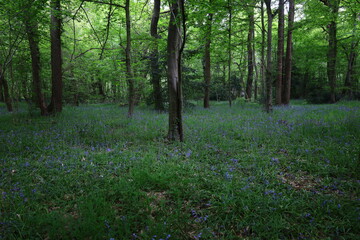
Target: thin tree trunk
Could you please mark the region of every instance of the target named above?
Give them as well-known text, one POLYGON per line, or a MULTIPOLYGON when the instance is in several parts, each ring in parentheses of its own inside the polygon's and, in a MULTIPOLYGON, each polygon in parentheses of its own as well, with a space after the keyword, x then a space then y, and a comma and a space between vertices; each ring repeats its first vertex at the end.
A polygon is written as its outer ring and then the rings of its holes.
MULTIPOLYGON (((210 13, 208 15, 206 29, 205 35, 206 43, 205 41, 204 61, 204 108, 209 108, 210 106, 210 94, 211 74, 211 43, 212 23, 213 15, 214 14, 210 13)), ((211 4, 211 0, 210 0, 210 4, 211 4)))
POLYGON ((271 8, 271 0, 263 0, 265 1, 268 19, 267 43, 267 54, 266 75, 266 92, 265 109, 268 113, 272 112, 272 32, 273 14, 271 8))
POLYGON ((10 97, 8 84, 5 78, 5 73, 1 67, 0 65, 0 85, 2 88, 4 95, 3 95, 5 103, 9 112, 11 112, 13 111, 13 107, 11 97, 10 97))
POLYGON ((248 15, 249 21, 249 29, 247 42, 248 60, 248 72, 246 90, 245 99, 250 99, 251 101, 252 95, 252 88, 254 77, 254 53, 253 49, 254 33, 254 10, 250 5, 250 11, 248 15))
POLYGON ((265 71, 266 73, 265 54, 265 42, 266 34, 264 16, 264 3, 265 2, 261 1, 261 34, 262 38, 261 43, 261 62, 260 66, 261 84, 261 98, 263 102, 264 103, 265 103, 266 95, 266 76, 265 71))
POLYGON ((2 75, 1 74, 3 73, 0 72, 0 102, 5 102, 5 100, 3 92, 2 79, 2 75))
POLYGON ((150 31, 151 35, 154 39, 154 42, 150 58, 151 60, 151 74, 153 87, 153 91, 155 104, 155 110, 160 111, 164 111, 164 106, 162 94, 161 81, 160 69, 159 64, 158 41, 160 37, 158 34, 158 24, 160 13, 161 0, 154 0, 154 6, 151 24, 150 31))
POLYGON ((355 75, 355 64, 357 56, 356 49, 356 47, 358 43, 352 42, 351 45, 350 49, 350 53, 348 55, 348 61, 347 70, 345 78, 344 85, 343 95, 347 95, 348 97, 352 98, 352 85, 353 79, 355 75))
POLYGON ((168 139, 171 141, 183 141, 182 111, 182 102, 181 69, 181 45, 185 43, 181 43, 181 29, 180 22, 179 10, 183 4, 183 0, 179 0, 172 3, 170 11, 170 21, 168 31, 167 47, 168 57, 167 66, 168 64, 168 80, 169 102, 169 124, 168 139))
MULTIPOLYGON (((111 22, 111 17, 113 13, 113 6, 112 4, 113 0, 110 0, 109 7, 109 9, 107 17, 107 21, 105 37, 104 41, 101 43, 99 40, 101 47, 101 52, 99 58, 100 61, 103 60, 105 51, 106 45, 108 41, 109 37, 111 22)), ((99 95, 102 96, 102 101, 104 102, 106 99, 106 89, 105 89, 101 80, 102 79, 99 79, 96 84, 97 84, 99 92, 99 95)))
POLYGON ((360 40, 356 40, 355 36, 356 36, 357 32, 357 28, 358 22, 357 21, 358 14, 357 12, 353 12, 353 19, 354 25, 352 33, 353 37, 350 47, 350 50, 348 55, 347 53, 347 58, 348 62, 347 67, 346 78, 345 76, 343 95, 347 95, 351 100, 353 96, 354 80, 356 75, 355 71, 356 65, 356 60, 358 55, 357 50, 358 45, 360 40))
POLYGON ((52 10, 51 17, 51 30, 50 28, 51 36, 51 69, 52 73, 51 77, 52 81, 52 93, 51 100, 50 104, 47 109, 49 113, 58 113, 62 111, 62 61, 61 38, 61 5, 60 0, 52 0, 51 3, 52 10))
POLYGON ((330 89, 330 99, 331 103, 335 103, 336 101, 335 91, 336 89, 336 68, 337 48, 337 25, 335 21, 330 22, 329 31, 329 43, 328 56, 327 69, 327 73, 329 81, 330 89))
POLYGON ((38 31, 38 27, 36 23, 31 22, 31 20, 27 19, 25 21, 25 26, 28 39, 29 43, 31 57, 32 65, 32 71, 33 85, 36 102, 37 105, 40 109, 41 115, 43 116, 48 114, 46 105, 43 93, 42 94, 40 71, 41 71, 40 60, 39 40, 38 31))
POLYGON ((286 51, 285 66, 285 70, 284 85, 283 83, 284 89, 282 99, 282 103, 287 106, 290 102, 291 92, 291 86, 292 58, 292 38, 294 19, 295 8, 295 4, 294 0, 289 0, 289 6, 288 21, 287 42, 286 51))
POLYGON ((281 105, 282 101, 282 95, 283 75, 283 65, 284 45, 284 0, 279 0, 278 19, 278 39, 277 60, 277 69, 276 90, 276 96, 275 101, 276 105, 281 105))
POLYGON ((135 86, 134 77, 132 69, 131 56, 131 25, 130 4, 130 0, 126 0, 125 10, 126 14, 126 23, 127 43, 125 52, 126 56, 126 76, 128 84, 128 117, 132 117, 133 113, 134 113, 135 99, 135 86))
POLYGON ((228 0, 229 21, 228 34, 228 98, 230 108, 232 105, 232 90, 231 73, 232 55, 232 51, 231 47, 232 41, 231 43, 232 25, 232 9, 231 0, 228 0))

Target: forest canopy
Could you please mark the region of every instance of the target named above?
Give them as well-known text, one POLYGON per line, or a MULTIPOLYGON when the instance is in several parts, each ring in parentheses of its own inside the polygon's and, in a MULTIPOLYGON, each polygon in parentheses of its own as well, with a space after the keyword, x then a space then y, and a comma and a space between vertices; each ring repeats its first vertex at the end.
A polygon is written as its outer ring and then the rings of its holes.
POLYGON ((303 1, 283 0, 245 0, 172 1, 124 0, 20 0, 12 1, 0 0, 0 100, 7 104, 8 110, 12 111, 14 103, 26 101, 33 107, 39 107, 43 115, 53 112, 60 112, 62 103, 77 105, 81 103, 110 102, 133 106, 141 104, 153 105, 156 110, 164 110, 168 103, 169 89, 167 84, 168 78, 169 36, 171 24, 170 18, 175 5, 183 6, 175 20, 182 46, 180 75, 182 82, 181 99, 187 100, 204 100, 204 107, 210 107, 209 100, 232 101, 242 97, 250 101, 264 102, 267 110, 271 111, 272 104, 288 104, 290 99, 304 99, 312 103, 332 103, 342 99, 360 99, 358 70, 360 6, 359 0, 317 0, 303 1))

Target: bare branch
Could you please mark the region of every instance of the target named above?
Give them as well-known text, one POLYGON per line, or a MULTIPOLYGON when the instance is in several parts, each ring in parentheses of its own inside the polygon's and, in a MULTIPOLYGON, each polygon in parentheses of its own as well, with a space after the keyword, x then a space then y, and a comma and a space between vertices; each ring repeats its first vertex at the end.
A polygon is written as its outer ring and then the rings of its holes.
POLYGON ((122 8, 125 9, 125 6, 113 3, 109 3, 100 1, 92 0, 85 0, 83 1, 89 2, 101 4, 109 5, 122 8))
POLYGON ((81 7, 84 12, 87 19, 95 35, 95 36, 97 39, 100 45, 102 45, 102 44, 101 40, 97 34, 97 33, 90 20, 88 15, 86 11, 83 7, 81 7))
MULTIPOLYGON (((75 57, 74 56, 74 60, 83 56, 87 53, 94 50, 102 50, 103 48, 91 48, 81 53, 75 57)), ((117 50, 117 48, 104 48, 106 50, 117 50)))

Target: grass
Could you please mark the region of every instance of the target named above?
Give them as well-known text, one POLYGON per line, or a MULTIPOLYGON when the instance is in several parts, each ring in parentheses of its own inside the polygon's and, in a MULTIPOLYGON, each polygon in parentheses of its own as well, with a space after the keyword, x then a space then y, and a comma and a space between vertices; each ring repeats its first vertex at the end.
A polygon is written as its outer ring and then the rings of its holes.
POLYGON ((1 171, 0 192, 0 239, 219 239, 358 239, 360 232, 360 102, 344 102, 333 105, 306 105, 300 102, 288 107, 275 107, 273 114, 265 114, 258 105, 237 103, 231 108, 225 105, 215 105, 209 110, 196 107, 184 114, 185 143, 168 143, 164 138, 167 131, 167 114, 158 114, 146 108, 137 109, 134 119, 126 119, 126 109, 111 105, 89 105, 78 107, 66 107, 60 116, 42 118, 21 108, 17 113, 9 114, 0 105, 0 166, 1 171))

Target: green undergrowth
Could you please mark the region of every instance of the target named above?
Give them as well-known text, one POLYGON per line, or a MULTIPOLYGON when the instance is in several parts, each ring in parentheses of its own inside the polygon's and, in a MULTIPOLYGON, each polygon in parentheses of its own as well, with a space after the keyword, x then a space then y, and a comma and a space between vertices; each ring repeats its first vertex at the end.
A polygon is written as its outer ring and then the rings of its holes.
POLYGON ((61 115, 50 117, 42 117, 29 113, 26 109, 10 114, 0 109, 0 164, 1 170, 0 193, 0 239, 220 239, 358 239, 360 231, 360 102, 344 102, 333 105, 307 105, 300 103, 287 107, 275 107, 273 114, 267 114, 257 105, 237 102, 230 108, 224 104, 218 104, 209 109, 194 107, 184 113, 185 143, 169 143, 165 138, 167 131, 167 116, 145 108, 137 109, 133 119, 126 118, 126 109, 113 105, 86 105, 78 107, 66 107, 61 115))

